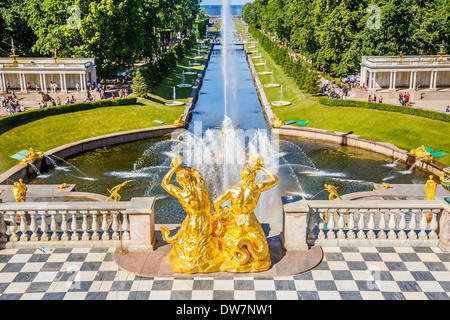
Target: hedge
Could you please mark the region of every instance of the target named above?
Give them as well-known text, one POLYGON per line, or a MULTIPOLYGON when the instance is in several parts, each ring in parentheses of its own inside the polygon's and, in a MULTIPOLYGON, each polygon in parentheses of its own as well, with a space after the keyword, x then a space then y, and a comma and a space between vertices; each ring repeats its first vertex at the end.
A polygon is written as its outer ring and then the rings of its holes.
POLYGON ((47 117, 61 114, 81 111, 111 106, 135 105, 137 101, 137 97, 128 97, 126 98, 121 98, 113 100, 101 100, 93 102, 87 102, 70 104, 48 107, 40 109, 36 109, 8 116, 0 117, 0 135, 14 127, 21 125, 47 117))
POLYGON ((383 111, 394 112, 412 115, 446 122, 450 122, 450 114, 429 110, 417 108, 411 108, 402 106, 380 103, 361 101, 350 100, 336 99, 331 99, 327 97, 320 97, 318 102, 324 105, 328 106, 345 107, 353 107, 360 108, 373 109, 383 111))

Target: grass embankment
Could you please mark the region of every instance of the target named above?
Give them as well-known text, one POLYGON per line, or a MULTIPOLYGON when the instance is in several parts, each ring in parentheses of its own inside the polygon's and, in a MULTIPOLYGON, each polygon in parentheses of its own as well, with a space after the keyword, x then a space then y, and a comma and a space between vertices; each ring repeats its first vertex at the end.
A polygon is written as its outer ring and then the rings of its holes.
MULTIPOLYGON (((307 127, 343 132, 350 132, 371 139, 388 142, 406 150, 410 150, 424 145, 432 148, 436 151, 445 151, 449 154, 435 159, 440 163, 450 166, 450 141, 449 137, 450 129, 450 123, 421 117, 391 112, 349 107, 333 107, 320 104, 317 98, 301 92, 293 79, 285 75, 281 67, 275 64, 269 55, 258 43, 254 44, 258 49, 258 53, 252 53, 253 56, 262 54, 261 60, 267 62, 266 66, 255 66, 257 72, 268 71, 273 71, 273 75, 263 75, 259 76, 262 84, 277 83, 282 85, 283 95, 283 100, 291 102, 290 106, 272 107, 273 112, 285 122, 292 120, 298 121, 302 120, 309 121, 307 127)), ((280 87, 264 89, 269 102, 280 100, 280 87)), ((258 63, 260 59, 255 59, 254 63, 258 63)), ((239 25, 238 29, 243 30, 239 25)))
MULTIPOLYGON (((92 137, 118 132, 158 126, 153 120, 165 121, 164 125, 173 123, 184 110, 185 106, 167 106, 163 103, 173 100, 173 87, 181 83, 182 71, 189 71, 189 61, 202 63, 204 60, 193 60, 197 53, 197 47, 182 60, 174 71, 160 84, 154 87, 148 99, 139 98, 137 104, 133 105, 107 107, 52 116, 21 125, 7 131, 0 135, 0 173, 17 164, 17 160, 10 158, 13 154, 31 147, 39 151, 46 151, 61 145, 92 137)), ((187 102, 191 92, 192 88, 182 89, 177 89, 177 100, 187 102)), ((185 83, 195 84, 196 76, 185 76, 185 83)), ((202 66, 190 67, 200 72, 202 66)))

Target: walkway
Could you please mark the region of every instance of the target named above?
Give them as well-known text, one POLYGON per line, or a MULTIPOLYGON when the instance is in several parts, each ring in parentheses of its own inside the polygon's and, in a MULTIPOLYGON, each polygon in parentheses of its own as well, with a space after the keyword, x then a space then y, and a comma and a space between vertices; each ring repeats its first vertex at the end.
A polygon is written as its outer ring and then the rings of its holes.
POLYGON ((80 299, 87 300, 220 300, 328 300, 332 299, 343 300, 395 300, 399 299, 414 300, 424 300, 450 299, 450 253, 443 253, 437 248, 323 248, 325 258, 314 270, 298 275, 266 278, 258 277, 209 277, 192 275, 191 277, 140 277, 119 269, 114 261, 114 248, 58 248, 47 254, 37 249, 10 249, 0 250, 0 300, 76 300, 80 299))

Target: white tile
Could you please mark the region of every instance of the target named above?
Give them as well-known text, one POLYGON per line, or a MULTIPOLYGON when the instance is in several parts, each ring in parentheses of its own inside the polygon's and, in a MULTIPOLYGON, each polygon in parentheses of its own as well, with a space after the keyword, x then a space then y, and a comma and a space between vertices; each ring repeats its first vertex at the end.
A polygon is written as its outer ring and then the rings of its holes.
POLYGON ((297 291, 317 291, 316 285, 314 280, 294 280, 294 281, 296 288, 297 291))
POLYGON ((87 262, 102 262, 104 259, 106 255, 106 253, 88 253, 84 261, 87 262))
POLYGON ((355 282, 356 281, 350 280, 336 280, 334 281, 339 292, 340 291, 359 291, 358 287, 355 282))
POLYGON ((428 269, 423 262, 404 262, 405 265, 409 272, 410 271, 429 271, 428 269))
POLYGON ((340 252, 341 252, 341 248, 339 247, 335 247, 329 246, 331 247, 322 247, 323 252, 326 253, 335 252, 333 253, 340 252))
POLYGON ((415 280, 411 273, 407 271, 391 271, 390 273, 395 281, 411 281, 415 282, 415 280))
POLYGON ((328 261, 327 263, 330 270, 348 270, 348 265, 346 261, 328 261))
POLYGON ((318 293, 320 300, 342 300, 340 295, 338 291, 320 291, 316 292, 318 293))
POLYGON ((385 300, 385 299, 381 292, 375 291, 360 291, 360 293, 363 299, 366 300, 385 300))
POLYGON ((45 294, 45 292, 41 292, 39 293, 25 293, 21 296, 20 300, 41 300, 45 294))
POLYGON ((8 262, 9 263, 24 263, 28 261, 31 258, 32 254, 16 254, 15 256, 14 254, 8 262))
POLYGON ((47 262, 65 262, 69 256, 69 253, 54 253, 50 255, 50 256, 47 260, 47 262))
POLYGON ((41 271, 43 272, 39 272, 33 280, 33 282, 52 282, 58 273, 57 271, 41 271))
POLYGON ((71 252, 72 253, 88 253, 90 252, 92 248, 73 248, 71 252))
POLYGON ((106 298, 106 300, 127 300, 129 295, 129 292, 127 291, 112 291, 114 292, 109 292, 106 298))
POLYGON ((235 291, 234 292, 234 299, 237 300, 256 300, 255 291, 251 290, 237 290, 235 291))
POLYGON ((350 271, 352 275, 354 280, 361 280, 365 281, 369 279, 373 279, 373 277, 372 273, 368 270, 352 270, 350 271))
POLYGON ((415 253, 414 249, 411 247, 396 247, 394 248, 397 253, 415 253))
POLYGON ((15 277, 16 277, 18 273, 14 272, 0 272, 0 283, 8 283, 12 282, 15 277))
POLYGON ((151 291, 153 284, 153 280, 140 280, 138 281, 134 281, 132 285, 131 291, 151 291))
POLYGON ((88 292, 67 292, 64 297, 63 300, 85 300, 87 293, 88 292))
POLYGON ((149 299, 152 300, 170 300, 171 295, 171 291, 169 290, 154 290, 150 292, 149 299))
MULTIPOLYGON (((194 300, 212 300, 213 298, 213 291, 211 290, 194 290, 193 292, 192 290, 192 295, 191 299, 194 300)), ((170 299, 170 296, 169 297, 170 299)))
POLYGON ((98 274, 97 271, 79 271, 78 273, 79 281, 93 281, 97 275, 98 274))
POLYGON ((311 272, 314 280, 333 280, 333 276, 330 270, 316 270, 312 269, 311 272))
POLYGON ((441 262, 441 261, 438 256, 434 253, 417 253, 421 261, 426 262, 441 262))
POLYGON ((434 281, 417 281, 417 283, 424 292, 445 292, 445 290, 440 286, 438 282, 434 281))
MULTIPOLYGON (((276 291, 276 294, 277 300, 297 300, 299 299, 296 291, 283 290, 281 291, 276 291)), ((235 297, 236 299, 236 294, 235 297)))
POLYGON ((384 262, 400 262, 402 261, 400 257, 397 253, 385 253, 381 252, 379 254, 381 258, 384 262))
POLYGON ((362 253, 356 252, 343 252, 342 254, 345 260, 348 261, 364 261, 364 259, 361 254, 362 253))
POLYGON ((407 301, 408 300, 428 300, 427 296, 422 292, 403 292, 403 294, 407 301))
POLYGON ((270 290, 275 290, 275 285, 274 280, 254 280, 254 286, 255 290, 259 290, 263 291, 270 290))
MULTIPOLYGON (((450 281, 450 272, 448 271, 430 271, 430 272, 437 281, 450 281)), ((1 277, 1 273, 0 275, 1 277)))
POLYGON ((188 279, 180 279, 178 280, 174 280, 173 283, 172 290, 192 290, 193 288, 193 284, 194 280, 188 279))
POLYGON ((376 282, 377 286, 381 292, 399 292, 401 291, 398 285, 395 281, 378 281, 376 282))
POLYGON ((18 293, 24 293, 27 289, 31 283, 29 282, 13 282, 7 287, 3 293, 5 294, 18 293))
POLYGON ((23 267, 20 272, 40 272, 43 266, 44 266, 44 262, 35 262, 31 263, 26 263, 23 267))
POLYGON ((225 280, 219 279, 221 280, 215 280, 214 282, 213 289, 216 290, 234 290, 234 281, 233 279, 229 280, 225 280))

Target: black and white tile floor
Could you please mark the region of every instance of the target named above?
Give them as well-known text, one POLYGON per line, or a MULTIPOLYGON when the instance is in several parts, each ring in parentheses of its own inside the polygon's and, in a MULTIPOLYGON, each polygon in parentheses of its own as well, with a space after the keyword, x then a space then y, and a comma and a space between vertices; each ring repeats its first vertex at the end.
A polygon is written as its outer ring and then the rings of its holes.
POLYGON ((55 249, 50 253, 45 253, 37 249, 8 249, 0 250, 0 300, 149 300, 300 300, 437 300, 450 300, 450 253, 442 253, 439 248, 375 248, 371 247, 351 248, 331 248, 323 247, 324 258, 320 265, 312 270, 299 275, 269 278, 249 277, 214 277, 152 278, 140 277, 119 269, 113 258, 115 248, 85 248, 55 249))

